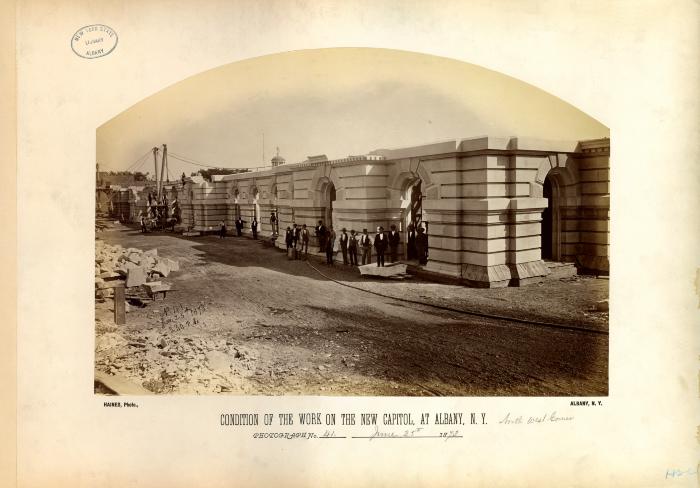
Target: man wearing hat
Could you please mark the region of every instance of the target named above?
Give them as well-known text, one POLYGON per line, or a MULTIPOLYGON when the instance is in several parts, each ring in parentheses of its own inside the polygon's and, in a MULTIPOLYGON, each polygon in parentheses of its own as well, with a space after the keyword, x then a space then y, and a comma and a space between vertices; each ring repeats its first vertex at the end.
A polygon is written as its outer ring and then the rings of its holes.
POLYGON ((332 226, 330 226, 329 230, 326 234, 325 238, 326 264, 333 266, 335 238, 336 240, 336 234, 332 226))
POLYGON ((341 234, 339 238, 340 247, 343 259, 343 264, 346 265, 348 264, 348 245, 349 237, 346 228, 342 227, 341 234))
POLYGON ((417 255, 416 250, 417 234, 414 228, 413 224, 409 224, 408 228, 407 245, 406 244, 407 259, 411 260, 415 259, 417 255))
POLYGON ((289 253, 290 255, 289 250, 293 248, 293 243, 294 235, 292 230, 290 226, 288 226, 286 230, 285 237, 285 242, 288 255, 289 253))
POLYGON ((358 266, 357 250, 358 244, 356 237, 356 233, 354 229, 351 228, 349 241, 348 246, 350 261, 350 266, 358 266))
POLYGON ((319 250, 318 252, 323 252, 326 248, 326 236, 327 230, 322 220, 319 220, 317 225, 315 229, 315 234, 318 240, 319 250))
POLYGON ((377 256, 377 267, 383 267, 385 260, 384 255, 386 251, 388 244, 388 239, 384 232, 383 227, 378 227, 379 231, 375 238, 374 242, 374 246, 376 250, 377 256))
POLYGON ((307 228, 306 224, 302 224, 302 227, 300 233, 300 237, 301 245, 300 252, 303 251, 305 260, 307 258, 310 233, 307 228))
POLYGON ((364 227, 363 233, 360 237, 360 245, 362 248, 362 265, 371 264, 371 254, 372 242, 370 237, 368 234, 368 230, 364 227))
POLYGON ((416 240, 416 248, 419 264, 423 265, 427 264, 428 250, 428 238, 423 227, 418 227, 418 234, 416 240))
POLYGON ((390 255, 390 262, 396 262, 397 258, 397 253, 398 247, 400 243, 400 233, 396 230, 396 226, 392 224, 390 227, 390 231, 388 236, 390 255))

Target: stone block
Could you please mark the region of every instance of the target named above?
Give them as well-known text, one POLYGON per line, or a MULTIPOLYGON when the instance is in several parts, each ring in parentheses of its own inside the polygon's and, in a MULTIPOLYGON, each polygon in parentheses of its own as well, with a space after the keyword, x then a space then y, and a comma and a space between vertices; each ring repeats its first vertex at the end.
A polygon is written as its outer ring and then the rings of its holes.
POLYGON ((167 277, 170 273, 170 268, 168 265, 167 260, 163 260, 161 258, 151 270, 160 274, 165 277, 167 277))
POLYGON ((381 276, 385 277, 396 276, 402 275, 406 273, 407 265, 402 263, 397 263, 391 264, 381 267, 377 266, 376 263, 360 266, 358 267, 360 271, 361 275, 381 276))
POLYGON ((129 287, 138 286, 142 285, 146 283, 146 270, 141 267, 134 267, 127 270, 126 286, 129 287))
POLYGON ((179 266, 179 262, 176 260, 168 259, 166 260, 168 265, 168 266, 172 272, 178 271, 180 270, 179 266))

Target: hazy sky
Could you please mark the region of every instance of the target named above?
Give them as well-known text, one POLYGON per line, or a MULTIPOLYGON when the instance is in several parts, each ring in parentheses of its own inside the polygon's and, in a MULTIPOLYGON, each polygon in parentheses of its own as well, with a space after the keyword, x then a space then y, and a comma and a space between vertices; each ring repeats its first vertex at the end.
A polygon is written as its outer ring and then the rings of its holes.
MULTIPOLYGON (((536 88, 501 74, 462 62, 427 55, 379 49, 324 49, 277 54, 230 64, 194 76, 162 90, 121 113, 97 130, 97 160, 103 170, 125 170, 151 148, 166 143, 170 152, 222 167, 250 167, 263 165, 262 133, 265 138, 265 165, 278 147, 288 163, 299 162, 311 155, 325 154, 332 159, 367 153, 373 149, 403 147, 453 138, 466 138, 486 135, 531 137, 560 140, 571 139, 577 140, 610 136, 607 128, 568 104, 536 88)), ((174 176, 195 171, 197 167, 169 158, 170 173, 174 176)), ((135 169, 153 172, 152 155, 135 169)))

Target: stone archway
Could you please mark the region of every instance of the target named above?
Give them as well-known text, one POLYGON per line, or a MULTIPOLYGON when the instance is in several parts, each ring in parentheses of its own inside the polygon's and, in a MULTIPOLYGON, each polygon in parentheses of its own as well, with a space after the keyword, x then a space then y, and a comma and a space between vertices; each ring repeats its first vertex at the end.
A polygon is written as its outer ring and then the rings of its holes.
POLYGON ((260 232, 260 224, 261 218, 259 201, 260 199, 260 194, 257 185, 251 188, 251 193, 253 201, 253 216, 257 223, 257 227, 256 232, 260 232))
POLYGON ((334 228, 338 226, 334 220, 334 211, 333 207, 335 200, 336 202, 337 194, 335 185, 329 178, 325 178, 320 181, 321 185, 320 187, 321 205, 323 209, 323 219, 324 223, 327 227, 332 225, 334 228))
POLYGON ((560 183, 557 174, 551 173, 547 175, 543 184, 543 196, 547 201, 547 206, 542 212, 541 235, 541 259, 546 260, 559 261, 561 258, 561 224, 560 201, 560 183))
POLYGON ((542 211, 540 229, 540 239, 541 259, 551 261, 572 261, 571 250, 567 250, 566 230, 575 230, 576 220, 571 214, 575 214, 580 203, 579 174, 575 159, 566 154, 555 154, 544 158, 538 169, 536 177, 532 187, 532 196, 545 199, 547 204, 542 211))
POLYGON ((422 221, 423 180, 417 176, 406 180, 402 189, 401 201, 402 213, 402 242, 405 243, 403 254, 406 259, 411 260, 417 259, 417 249, 418 229, 420 227, 425 228, 422 221))

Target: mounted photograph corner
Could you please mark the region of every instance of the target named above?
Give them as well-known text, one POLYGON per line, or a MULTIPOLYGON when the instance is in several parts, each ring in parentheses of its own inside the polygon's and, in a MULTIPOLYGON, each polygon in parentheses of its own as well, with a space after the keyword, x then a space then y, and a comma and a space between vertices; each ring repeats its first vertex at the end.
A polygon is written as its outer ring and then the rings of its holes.
POLYGON ((106 395, 188 394, 370 396, 604 396, 608 395, 610 195, 610 136, 608 128, 555 96, 506 75, 460 61, 409 52, 378 49, 346 48, 287 52, 236 62, 195 75, 143 99, 97 128, 95 224, 95 393, 106 395))

